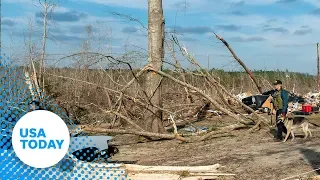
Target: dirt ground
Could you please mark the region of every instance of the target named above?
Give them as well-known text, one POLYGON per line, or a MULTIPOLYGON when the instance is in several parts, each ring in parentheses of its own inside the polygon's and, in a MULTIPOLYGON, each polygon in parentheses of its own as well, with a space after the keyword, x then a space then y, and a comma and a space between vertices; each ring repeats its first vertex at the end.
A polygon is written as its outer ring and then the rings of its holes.
MULTIPOLYGON (((301 130, 297 131, 295 141, 291 142, 290 140, 285 143, 279 142, 274 142, 268 131, 262 130, 253 134, 247 134, 245 130, 241 130, 235 131, 230 135, 219 137, 202 142, 190 143, 181 143, 175 140, 169 141, 139 142, 140 138, 136 136, 126 135, 115 136, 112 143, 119 145, 120 153, 114 156, 113 160, 126 161, 136 161, 136 164, 145 165, 170 165, 191 166, 212 165, 218 163, 226 167, 220 170, 226 173, 233 173, 237 175, 229 179, 249 180, 247 179, 261 180, 265 179, 276 180, 285 178, 311 171, 320 167, 320 144, 319 140, 320 134, 320 128, 313 126, 311 130, 314 136, 304 141, 301 130)), ((317 175, 316 171, 303 176, 303 179, 307 179, 311 176, 317 175)))

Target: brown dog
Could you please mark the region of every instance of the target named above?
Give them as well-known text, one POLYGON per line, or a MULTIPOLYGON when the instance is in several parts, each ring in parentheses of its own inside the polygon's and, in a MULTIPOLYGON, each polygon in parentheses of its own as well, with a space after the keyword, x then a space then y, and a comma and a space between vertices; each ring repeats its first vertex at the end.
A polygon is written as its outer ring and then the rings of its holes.
POLYGON ((285 139, 284 138, 283 142, 286 142, 290 134, 292 135, 292 137, 291 141, 293 141, 295 137, 294 134, 294 130, 299 129, 297 128, 302 128, 303 131, 305 135, 304 138, 305 140, 309 134, 311 138, 312 136, 312 134, 309 128, 309 121, 305 119, 300 120, 298 121, 294 121, 292 116, 289 115, 288 117, 280 117, 280 119, 282 119, 287 130, 287 133, 285 139))

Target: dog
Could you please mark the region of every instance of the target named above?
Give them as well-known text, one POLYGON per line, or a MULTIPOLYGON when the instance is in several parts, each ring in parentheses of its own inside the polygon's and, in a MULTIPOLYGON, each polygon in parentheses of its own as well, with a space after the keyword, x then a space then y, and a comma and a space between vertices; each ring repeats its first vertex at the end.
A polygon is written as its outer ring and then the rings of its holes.
POLYGON ((294 121, 293 117, 290 115, 286 117, 280 117, 279 120, 282 120, 284 123, 285 128, 287 129, 287 133, 283 141, 284 142, 286 142, 289 137, 290 133, 292 137, 291 141, 293 141, 295 137, 294 134, 294 130, 299 129, 297 128, 302 128, 303 131, 305 135, 304 138, 305 139, 310 135, 311 138, 312 136, 312 134, 309 128, 309 126, 310 122, 304 118, 301 120, 294 121))

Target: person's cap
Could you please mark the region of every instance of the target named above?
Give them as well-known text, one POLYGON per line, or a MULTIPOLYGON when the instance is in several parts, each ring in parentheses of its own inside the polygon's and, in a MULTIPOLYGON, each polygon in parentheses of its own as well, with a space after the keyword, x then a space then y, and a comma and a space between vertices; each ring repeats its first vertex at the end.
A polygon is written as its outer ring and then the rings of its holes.
POLYGON ((282 81, 278 80, 277 80, 272 84, 275 85, 282 85, 282 81))

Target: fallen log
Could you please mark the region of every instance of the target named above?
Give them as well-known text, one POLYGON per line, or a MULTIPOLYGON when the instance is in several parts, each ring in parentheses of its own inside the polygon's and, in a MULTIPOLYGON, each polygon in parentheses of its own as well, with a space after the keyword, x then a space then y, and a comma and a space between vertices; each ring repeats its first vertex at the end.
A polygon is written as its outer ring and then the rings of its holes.
POLYGON ((189 173, 189 176, 235 176, 236 174, 221 173, 189 173))
POLYGON ((175 139, 184 142, 189 142, 189 143, 197 141, 204 141, 215 135, 220 134, 228 133, 233 130, 236 130, 242 128, 246 128, 249 126, 244 124, 238 123, 239 124, 235 124, 228 126, 224 127, 220 130, 214 131, 208 132, 210 133, 203 132, 196 134, 190 134, 192 135, 186 134, 165 134, 155 133, 143 131, 128 130, 112 129, 105 129, 103 128, 86 126, 86 125, 81 126, 81 132, 92 133, 106 133, 127 134, 131 134, 146 137, 158 138, 160 139, 171 140, 175 139), (192 138, 188 137, 186 136, 191 136, 192 138), (199 136, 202 135, 204 136, 199 136))
MULTIPOLYGON (((147 180, 164 180, 162 179, 169 180, 214 180, 219 179, 219 176, 231 176, 229 175, 217 174, 216 176, 210 175, 209 176, 207 175, 189 176, 183 176, 175 174, 157 174, 143 173, 133 174, 129 173, 128 176, 129 179, 134 180, 142 180, 140 179, 147 180)), ((221 177, 220 178, 221 180, 221 177)))
MULTIPOLYGON (((186 52, 182 54, 184 55, 185 54, 187 55, 187 59, 193 64, 205 71, 206 76, 203 75, 203 74, 200 76, 206 77, 207 80, 215 86, 218 92, 224 101, 223 93, 221 92, 224 92, 229 96, 234 99, 241 104, 241 106, 253 113, 253 114, 257 116, 259 121, 257 122, 253 119, 251 120, 258 124, 259 127, 262 121, 266 126, 269 126, 267 122, 268 122, 264 117, 260 116, 254 110, 247 106, 240 100, 235 96, 230 93, 227 89, 220 84, 220 81, 218 81, 204 68, 187 52, 186 48, 182 48, 179 44, 175 37, 174 38, 175 42, 179 47, 181 51, 182 52, 186 52)), ((227 46, 236 59, 241 64, 250 72, 248 68, 246 68, 242 61, 238 58, 231 48, 225 40, 219 36, 218 36, 215 34, 217 37, 219 39, 227 46)), ((237 112, 235 109, 226 103, 232 111, 237 112)), ((260 91, 262 90, 258 88, 260 91)), ((244 115, 239 114, 242 116, 244 115)))
POLYGON ((128 179, 133 180, 142 180, 140 179, 147 180, 164 180, 162 179, 169 180, 181 180, 180 175, 174 174, 154 174, 146 173, 142 173, 134 174, 130 173, 129 172, 127 180, 128 179))
POLYGON ((165 134, 155 133, 143 131, 128 130, 110 129, 106 129, 97 127, 83 126, 82 125, 82 129, 84 132, 91 133, 93 132, 98 133, 107 133, 126 134, 132 134, 142 136, 157 138, 170 140, 175 139, 185 142, 189 142, 190 140, 177 135, 171 134, 165 134))
POLYGON ((216 176, 197 176, 195 177, 181 177, 181 180, 215 180, 220 178, 216 176))
POLYGON ((164 173, 177 173, 181 172, 194 173, 211 173, 218 172, 218 170, 221 166, 222 165, 218 164, 207 166, 146 166, 130 164, 126 164, 125 167, 127 171, 128 172, 132 172, 151 173, 161 172, 164 173))

